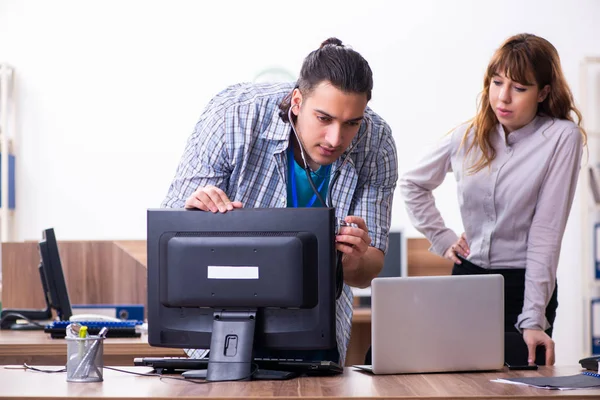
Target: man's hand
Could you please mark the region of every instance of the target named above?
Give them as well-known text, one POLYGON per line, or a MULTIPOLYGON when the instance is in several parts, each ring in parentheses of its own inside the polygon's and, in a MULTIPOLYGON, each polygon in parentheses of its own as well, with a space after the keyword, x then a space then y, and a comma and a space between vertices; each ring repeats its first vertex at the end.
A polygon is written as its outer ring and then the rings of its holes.
POLYGON ((232 210, 236 208, 242 208, 243 206, 241 202, 237 201, 232 202, 225 193, 217 187, 210 185, 208 186, 198 188, 191 196, 186 199, 185 208, 188 209, 196 208, 205 211, 210 211, 214 213, 219 212, 224 213, 232 210))
POLYGON ((459 239, 456 243, 455 243, 448 249, 444 255, 444 257, 451 260, 457 264, 461 264, 460 259, 456 256, 459 255, 463 257, 463 258, 467 258, 470 253, 470 249, 466 239, 464 231, 459 239))
POLYGON ((347 224, 353 224, 357 227, 351 226, 346 226, 341 228, 336 237, 336 249, 344 254, 342 260, 345 273, 353 274, 359 268, 361 258, 367 251, 370 245, 371 241, 365 221, 361 217, 353 216, 348 216, 344 219, 347 224))
POLYGON ((546 359, 545 361, 547 366, 552 366, 555 362, 555 350, 554 352, 555 345, 554 341, 542 330, 530 329, 523 329, 523 338, 527 346, 528 350, 528 363, 531 364, 535 362, 536 347, 539 345, 543 345, 545 348, 546 359))

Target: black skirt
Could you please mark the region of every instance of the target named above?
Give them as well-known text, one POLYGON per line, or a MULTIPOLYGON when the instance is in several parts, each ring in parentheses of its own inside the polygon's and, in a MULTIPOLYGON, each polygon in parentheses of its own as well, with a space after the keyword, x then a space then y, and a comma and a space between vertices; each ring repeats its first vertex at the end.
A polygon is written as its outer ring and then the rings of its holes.
MULTIPOLYGON (((484 269, 468 261, 461 258, 462 264, 454 264, 451 275, 495 274, 499 274, 503 275, 505 284, 504 294, 505 304, 505 361, 510 364, 519 365, 527 364, 528 350, 520 334, 515 327, 518 317, 522 311, 524 301, 525 283, 525 269, 484 269)), ((557 297, 557 286, 556 286, 546 310, 545 315, 551 327, 545 332, 551 337, 558 304, 557 297)), ((539 345, 536 352, 536 364, 541 365, 545 365, 545 348, 539 345)))

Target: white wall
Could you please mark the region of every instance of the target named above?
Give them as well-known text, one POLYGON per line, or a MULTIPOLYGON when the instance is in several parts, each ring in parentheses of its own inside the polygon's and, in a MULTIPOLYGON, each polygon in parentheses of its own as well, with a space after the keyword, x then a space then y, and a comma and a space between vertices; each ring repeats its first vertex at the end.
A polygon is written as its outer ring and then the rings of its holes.
MULTIPOLYGON (((209 98, 229 83, 252 80, 262 69, 276 65, 297 74, 303 58, 329 36, 337 36, 367 57, 374 71, 375 87, 371 106, 389 121, 397 141, 400 173, 413 165, 424 148, 473 114, 485 67, 495 48, 509 35, 526 31, 546 37, 559 49, 567 78, 577 98, 579 61, 586 55, 600 55, 600 2, 591 0, 481 1, 313 1, 293 2, 269 1, 26 1, 6 0, 0 1, 0 60, 16 67, 18 91, 17 238, 38 239, 43 228, 54 226, 60 239, 143 239, 145 235, 145 209, 159 205, 168 188, 186 140, 209 98)), ((576 199, 564 244, 559 272, 561 305, 556 326, 557 362, 574 364, 582 354, 582 313, 580 297, 581 230, 580 205, 576 199)), ((438 190, 437 202, 450 227, 461 230, 454 185, 450 179, 438 190)), ((409 236, 419 235, 409 225, 400 198, 395 196, 393 227, 407 227, 409 236)))

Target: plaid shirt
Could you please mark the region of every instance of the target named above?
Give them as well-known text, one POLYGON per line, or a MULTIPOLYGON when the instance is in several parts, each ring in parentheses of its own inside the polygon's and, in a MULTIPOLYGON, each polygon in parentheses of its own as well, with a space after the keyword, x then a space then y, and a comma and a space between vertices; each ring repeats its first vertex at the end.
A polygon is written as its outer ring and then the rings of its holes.
MULTIPOLYGON (((227 88, 212 99, 201 116, 189 140, 162 207, 173 208, 183 208, 186 200, 197 188, 213 184, 223 190, 232 201, 240 201, 245 207, 268 208, 287 206, 287 149, 289 145, 291 127, 279 117, 279 105, 283 98, 293 90, 293 83, 275 84, 238 84, 227 88)), ((365 118, 369 123, 363 122, 355 139, 361 138, 357 146, 333 163, 331 171, 335 171, 342 163, 345 157, 349 157, 332 189, 332 203, 336 208, 336 216, 341 219, 348 215, 360 216, 366 221, 372 241, 371 246, 386 251, 390 224, 393 194, 398 176, 396 149, 390 127, 381 118, 367 107, 365 118)), ((353 309, 352 304, 353 296, 349 287, 344 285, 343 295, 337 300, 336 315, 336 332, 340 363, 344 365, 347 347, 349 342, 353 309)))

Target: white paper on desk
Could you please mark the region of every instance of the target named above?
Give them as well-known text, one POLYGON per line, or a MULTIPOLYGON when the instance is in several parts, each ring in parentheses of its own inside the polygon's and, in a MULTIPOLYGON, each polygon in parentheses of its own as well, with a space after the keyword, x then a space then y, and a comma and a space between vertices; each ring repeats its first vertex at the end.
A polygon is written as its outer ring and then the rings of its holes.
POLYGON ((520 382, 511 381, 506 379, 493 379, 495 380, 491 380, 491 382, 504 383, 509 384, 526 386, 550 390, 573 390, 576 388, 564 388, 556 387, 540 386, 528 384, 520 382))

